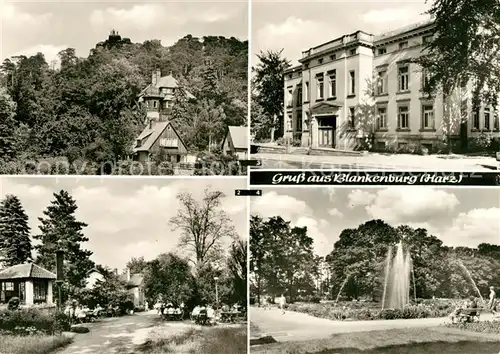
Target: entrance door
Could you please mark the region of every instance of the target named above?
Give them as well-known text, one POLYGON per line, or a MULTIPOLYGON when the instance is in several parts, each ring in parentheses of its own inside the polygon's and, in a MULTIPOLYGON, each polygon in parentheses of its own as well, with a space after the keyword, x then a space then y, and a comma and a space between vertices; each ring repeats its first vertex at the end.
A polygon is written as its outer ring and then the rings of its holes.
POLYGON ((336 120, 336 116, 330 116, 326 117, 318 117, 318 146, 320 147, 335 148, 335 140, 336 120))

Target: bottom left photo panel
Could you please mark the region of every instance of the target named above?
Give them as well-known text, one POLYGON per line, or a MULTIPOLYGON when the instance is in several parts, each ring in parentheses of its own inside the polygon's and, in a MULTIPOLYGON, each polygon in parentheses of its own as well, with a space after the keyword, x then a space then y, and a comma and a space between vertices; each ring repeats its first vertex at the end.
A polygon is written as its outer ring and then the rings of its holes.
POLYGON ((246 178, 183 178, 15 177, 2 176, 0 183, 0 353, 19 354, 165 353, 244 354, 248 349, 247 290, 248 198, 236 196, 235 190, 247 188, 246 178))

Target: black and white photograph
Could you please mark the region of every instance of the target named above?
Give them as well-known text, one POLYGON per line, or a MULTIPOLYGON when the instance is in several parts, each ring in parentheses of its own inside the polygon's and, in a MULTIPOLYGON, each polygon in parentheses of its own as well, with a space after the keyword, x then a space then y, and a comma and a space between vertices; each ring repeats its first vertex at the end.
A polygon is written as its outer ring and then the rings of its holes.
POLYGON ((500 255, 499 190, 494 188, 390 187, 309 188, 285 187, 263 189, 261 197, 254 197, 251 202, 250 237, 250 353, 390 354, 395 353, 497 353, 500 349, 499 331, 500 325, 500 255))
POLYGON ((247 244, 248 226, 247 199, 236 196, 234 190, 246 186, 245 178, 166 179, 120 178, 4 177, 0 178, 0 353, 16 354, 188 353, 197 354, 247 354, 247 244))
POLYGON ((202 0, 194 2, 168 1, 1 1, 0 8, 2 27, 0 37, 0 115, 1 119, 0 174, 150 175, 245 175, 248 144, 248 35, 248 5, 247 1, 219 2, 202 0))
POLYGON ((480 171, 495 170, 499 167, 500 151, 499 99, 500 89, 499 71, 500 5, 497 0, 478 1, 406 0, 394 2, 380 1, 330 1, 290 2, 257 0, 252 2, 251 66, 252 70, 251 157, 261 161, 264 169, 322 169, 435 170, 480 171))

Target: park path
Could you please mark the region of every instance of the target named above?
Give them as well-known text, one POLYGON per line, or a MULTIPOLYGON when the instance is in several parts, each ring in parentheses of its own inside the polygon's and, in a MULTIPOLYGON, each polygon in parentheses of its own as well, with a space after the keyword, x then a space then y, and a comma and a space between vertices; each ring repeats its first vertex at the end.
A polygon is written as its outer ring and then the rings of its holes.
POLYGON ((359 156, 324 156, 262 153, 257 154, 252 154, 250 158, 262 161, 262 168, 301 168, 324 169, 331 168, 350 169, 359 170, 357 169, 412 170, 436 170, 451 171, 455 170, 460 171, 490 171, 497 168, 499 164, 494 157, 465 157, 456 155, 444 156, 430 155, 426 156, 402 154, 385 155, 372 153, 359 156))
MULTIPOLYGON (((334 334, 408 328, 423 328, 436 327, 451 322, 448 318, 401 319, 389 320, 351 321, 335 321, 314 317, 306 314, 290 311, 288 311, 283 315, 279 309, 274 308, 266 310, 260 308, 252 307, 250 311, 250 316, 251 322, 255 324, 261 332, 257 337, 271 336, 278 342, 307 340, 327 338, 334 334)), ((482 314, 480 320, 491 320, 492 316, 489 314, 482 314)), ((251 338, 256 337, 250 333, 251 338)))
POLYGON ((85 334, 77 334, 74 338, 73 343, 58 353, 61 354, 95 354, 99 353, 114 354, 114 353, 127 354, 135 353, 134 348, 142 344, 148 339, 148 335, 152 328, 159 325, 159 316, 155 313, 149 312, 128 316, 113 318, 106 318, 98 322, 84 325, 90 329, 90 332, 85 334))

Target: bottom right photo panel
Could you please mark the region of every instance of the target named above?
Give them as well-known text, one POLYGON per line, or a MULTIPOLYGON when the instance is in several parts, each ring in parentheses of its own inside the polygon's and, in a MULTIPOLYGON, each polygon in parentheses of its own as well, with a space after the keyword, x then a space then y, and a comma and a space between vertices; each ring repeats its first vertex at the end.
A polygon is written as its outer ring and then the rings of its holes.
POLYGON ((326 354, 389 353, 500 353, 500 192, 497 188, 395 187, 340 187, 330 188, 276 187, 263 189, 261 196, 252 198, 250 225, 250 353, 326 354))

